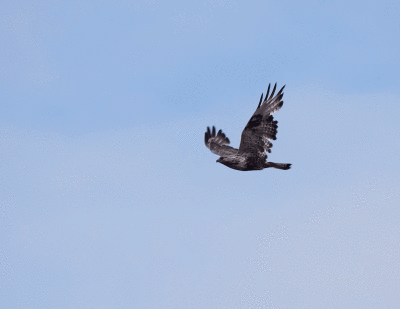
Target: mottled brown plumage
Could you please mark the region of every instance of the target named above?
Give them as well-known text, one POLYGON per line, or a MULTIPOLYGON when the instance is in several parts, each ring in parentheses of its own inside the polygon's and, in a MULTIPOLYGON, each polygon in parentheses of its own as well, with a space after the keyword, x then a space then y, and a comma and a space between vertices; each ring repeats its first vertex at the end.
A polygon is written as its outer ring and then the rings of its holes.
POLYGON ((216 161, 234 169, 243 171, 256 170, 260 170, 270 167, 286 170, 291 168, 291 164, 287 164, 268 162, 266 152, 270 153, 272 146, 271 140, 276 140, 277 128, 277 124, 272 115, 282 107, 283 103, 282 101, 284 85, 275 97, 276 83, 269 97, 270 85, 268 86, 268 90, 264 102, 262 94, 257 108, 242 132, 239 150, 229 146, 230 141, 220 129, 217 134, 214 125, 211 131, 208 126, 205 135, 205 145, 213 152, 221 157, 216 161))

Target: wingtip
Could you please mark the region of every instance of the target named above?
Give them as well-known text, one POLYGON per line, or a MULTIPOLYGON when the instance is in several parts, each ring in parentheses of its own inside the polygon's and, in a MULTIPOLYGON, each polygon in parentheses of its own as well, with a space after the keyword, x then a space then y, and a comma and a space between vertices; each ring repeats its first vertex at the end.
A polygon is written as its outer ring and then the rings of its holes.
POLYGON ((259 103, 257 108, 259 108, 262 102, 263 96, 263 92, 262 95, 261 95, 259 103))
POLYGON ((272 98, 274 94, 276 89, 277 83, 275 83, 275 84, 270 97, 268 98, 271 99, 272 98))
POLYGON ((265 102, 268 98, 268 97, 270 89, 271 84, 269 84, 265 99, 265 102))

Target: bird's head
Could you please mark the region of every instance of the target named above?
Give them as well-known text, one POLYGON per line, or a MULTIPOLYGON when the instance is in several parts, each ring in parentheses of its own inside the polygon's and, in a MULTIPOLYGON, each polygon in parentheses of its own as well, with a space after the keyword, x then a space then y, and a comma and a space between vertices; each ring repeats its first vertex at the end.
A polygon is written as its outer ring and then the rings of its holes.
POLYGON ((224 159, 225 158, 221 157, 217 159, 216 162, 219 163, 224 163, 224 159))

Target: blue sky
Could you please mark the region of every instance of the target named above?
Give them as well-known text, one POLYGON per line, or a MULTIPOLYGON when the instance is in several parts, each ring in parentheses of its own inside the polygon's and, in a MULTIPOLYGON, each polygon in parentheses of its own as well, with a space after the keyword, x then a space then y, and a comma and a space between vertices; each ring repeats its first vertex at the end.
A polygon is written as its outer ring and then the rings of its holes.
POLYGON ((400 155, 399 120, 400 48, 400 7, 397 2, 291 1, 85 1, 68 2, 50 1, 3 1, 0 8, 0 308, 395 308, 400 302, 399 160, 400 155), (272 162, 293 163, 290 171, 270 170, 240 173, 215 162, 217 158, 203 145, 206 126, 222 128, 235 148, 240 144, 240 134, 270 82, 282 86, 286 84, 283 107, 275 116, 279 132, 269 157, 272 162))

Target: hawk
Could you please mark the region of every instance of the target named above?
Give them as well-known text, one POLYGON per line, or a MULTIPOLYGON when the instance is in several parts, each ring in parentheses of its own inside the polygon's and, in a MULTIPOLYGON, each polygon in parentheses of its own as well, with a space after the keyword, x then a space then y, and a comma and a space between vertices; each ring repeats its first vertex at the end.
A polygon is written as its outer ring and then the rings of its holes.
POLYGON ((264 100, 262 94, 257 108, 242 132, 239 150, 229 146, 230 142, 224 133, 220 129, 217 134, 214 125, 211 131, 208 126, 205 135, 205 143, 212 153, 221 156, 216 162, 223 164, 230 168, 241 171, 260 170, 271 167, 278 169, 286 170, 290 169, 291 164, 275 163, 267 161, 267 156, 265 152, 271 153, 272 144, 270 140, 276 140, 277 128, 277 124, 272 115, 282 107, 283 103, 282 101, 284 85, 274 98, 276 83, 269 97, 269 93, 271 84, 269 84, 266 96, 264 100))

